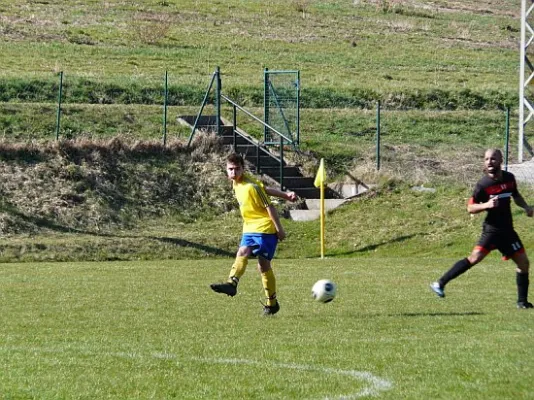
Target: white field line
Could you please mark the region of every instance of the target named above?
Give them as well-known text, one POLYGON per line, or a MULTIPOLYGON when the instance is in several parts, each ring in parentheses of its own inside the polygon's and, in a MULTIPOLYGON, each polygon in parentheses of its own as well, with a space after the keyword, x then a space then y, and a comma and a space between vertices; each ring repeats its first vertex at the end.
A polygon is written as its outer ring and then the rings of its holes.
MULTIPOLYGON (((345 370, 323 367, 309 365, 291 364, 268 362, 263 362, 251 360, 235 359, 223 359, 197 358, 192 360, 208 363, 227 364, 236 364, 259 366, 268 366, 285 369, 290 369, 300 371, 311 371, 325 374, 344 375, 359 381, 364 381, 368 383, 368 386, 358 392, 350 394, 335 397, 336 399, 343 400, 355 399, 367 396, 377 396, 380 392, 389 390, 393 387, 392 383, 374 375, 369 372, 352 370, 345 370)), ((325 400, 335 399, 332 397, 324 397, 325 400)))
MULTIPOLYGON (((368 396, 378 396, 381 392, 389 390, 394 386, 390 381, 376 376, 366 371, 346 370, 310 365, 278 363, 274 362, 239 359, 193 357, 187 360, 190 361, 212 364, 222 364, 243 365, 289 369, 299 371, 309 371, 327 374, 346 376, 355 380, 367 382, 367 386, 357 392, 349 394, 332 397, 324 397, 324 400, 334 400, 332 399, 345 400, 356 399, 368 396)), ((91 355, 97 356, 99 355, 131 359, 142 359, 151 358, 171 360, 175 360, 179 363, 184 357, 171 353, 166 352, 162 353, 158 352, 147 355, 137 352, 108 352, 104 351, 100 352, 83 347, 72 346, 47 348, 39 347, 9 346, 0 346, 0 352, 8 352, 17 351, 24 352, 50 354, 63 354, 73 351, 82 354, 86 356, 91 355)))

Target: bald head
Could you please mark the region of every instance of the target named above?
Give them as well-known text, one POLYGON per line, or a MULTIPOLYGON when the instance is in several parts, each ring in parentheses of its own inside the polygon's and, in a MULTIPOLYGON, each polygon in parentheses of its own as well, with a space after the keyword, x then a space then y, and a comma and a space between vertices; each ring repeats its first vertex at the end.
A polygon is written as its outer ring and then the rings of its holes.
POLYGON ((501 167, 503 160, 503 155, 500 149, 489 149, 485 151, 484 162, 485 171, 490 177, 494 178, 498 177, 501 173, 501 167))
POLYGON ((485 158, 490 157, 492 156, 500 159, 502 163, 503 157, 502 150, 494 148, 492 149, 487 149, 485 153, 485 158))

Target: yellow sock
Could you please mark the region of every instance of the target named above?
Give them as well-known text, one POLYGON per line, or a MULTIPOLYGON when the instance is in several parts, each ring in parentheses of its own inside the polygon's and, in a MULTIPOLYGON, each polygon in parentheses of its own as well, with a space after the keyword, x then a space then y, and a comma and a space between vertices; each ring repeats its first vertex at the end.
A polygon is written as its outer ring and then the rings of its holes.
POLYGON ((229 275, 228 282, 233 283, 231 284, 237 285, 238 282, 245 272, 248 262, 248 258, 246 257, 241 256, 237 256, 232 267, 229 275))
POLYGON ((267 272, 261 273, 262 281, 268 306, 272 306, 276 304, 277 300, 276 299, 276 281, 273 270, 269 269, 267 272))

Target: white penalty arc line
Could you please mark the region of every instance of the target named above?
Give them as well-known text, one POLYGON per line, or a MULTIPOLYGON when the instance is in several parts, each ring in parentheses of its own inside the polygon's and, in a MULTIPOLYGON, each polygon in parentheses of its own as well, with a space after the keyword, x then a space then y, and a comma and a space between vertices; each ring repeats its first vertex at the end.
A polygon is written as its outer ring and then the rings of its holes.
MULTIPOLYGON (((381 392, 390 390, 394 385, 389 381, 374 375, 369 372, 352 370, 345 370, 308 365, 292 364, 269 362, 263 362, 251 360, 215 358, 216 359, 206 358, 193 358, 194 361, 202 362, 206 363, 223 364, 262 366, 268 366, 280 368, 289 369, 300 371, 312 371, 326 374, 341 375, 347 376, 356 380, 368 382, 368 386, 355 393, 334 397, 340 400, 346 400, 355 399, 367 396, 376 396, 381 392)), ((334 399, 331 397, 325 397, 324 400, 334 399)))
MULTIPOLYGON (((346 370, 324 367, 310 365, 292 364, 239 359, 215 358, 191 357, 190 361, 212 364, 221 364, 244 365, 264 367, 271 367, 301 371, 309 371, 327 374, 347 376, 355 380, 367 382, 368 386, 357 392, 349 394, 332 397, 325 397, 324 400, 333 400, 331 399, 345 400, 356 399, 368 396, 376 396, 383 392, 393 388, 393 384, 388 380, 375 376, 369 372, 352 370, 346 370)), ((108 355, 122 358, 137 359, 141 359, 145 358, 142 353, 134 352, 117 352, 95 351, 91 349, 70 346, 66 348, 51 348, 35 347, 13 346, 0 346, 0 351, 21 351, 37 353, 51 353, 49 354, 63 353, 67 350, 75 351, 89 355, 108 355)), ((172 353, 162 352, 154 352, 147 356, 158 359, 171 359, 180 362, 181 357, 172 353)))

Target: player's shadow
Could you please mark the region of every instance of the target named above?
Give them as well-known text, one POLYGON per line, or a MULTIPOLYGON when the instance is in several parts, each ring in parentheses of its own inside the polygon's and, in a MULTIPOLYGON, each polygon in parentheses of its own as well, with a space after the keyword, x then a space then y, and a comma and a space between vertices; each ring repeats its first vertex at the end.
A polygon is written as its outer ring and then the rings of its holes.
POLYGON ((445 316, 454 317, 477 316, 481 316, 486 314, 482 312, 472 311, 467 311, 465 312, 416 312, 412 313, 406 312, 402 313, 388 314, 388 316, 393 317, 440 317, 445 316))
POLYGON ((98 232, 68 227, 58 224, 46 218, 31 216, 17 210, 12 209, 10 212, 25 221, 33 224, 39 227, 62 233, 75 233, 89 235, 98 237, 119 238, 142 239, 152 240, 171 244, 177 247, 190 248, 196 249, 212 255, 221 256, 234 257, 236 254, 229 251, 199 243, 189 241, 184 239, 172 237, 145 236, 139 235, 122 235, 98 232))
POLYGON ((415 233, 417 234, 406 235, 398 237, 388 241, 384 241, 379 243, 373 244, 360 248, 354 250, 336 254, 340 255, 350 255, 352 254, 373 251, 380 247, 385 245, 399 242, 403 242, 414 237, 423 235, 425 234, 415 233))
POLYGON ((450 312, 414 312, 386 313, 388 314, 380 313, 364 313, 356 312, 352 315, 358 318, 365 316, 367 318, 379 318, 383 317, 406 318, 416 318, 439 317, 476 317, 486 315, 486 313, 477 311, 456 312, 452 311, 450 312))
MULTIPOLYGON (((191 247, 205 252, 214 255, 221 256, 234 257, 236 254, 222 249, 193 242, 178 238, 164 237, 159 237, 149 236, 146 238, 150 239, 172 244, 177 246, 184 247, 191 247)), ((141 236, 135 237, 140 238, 141 236)))

